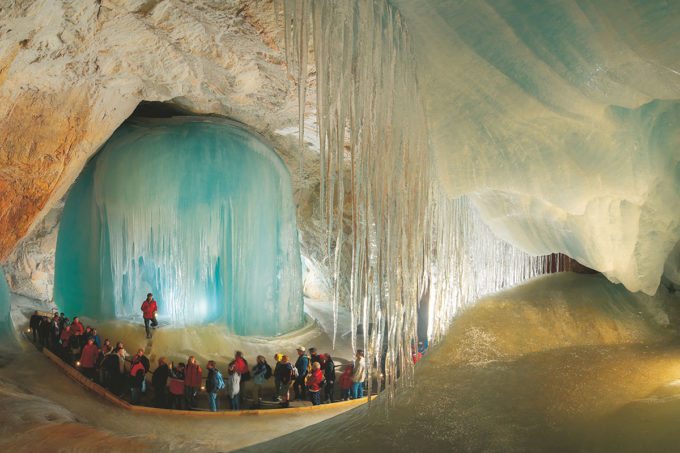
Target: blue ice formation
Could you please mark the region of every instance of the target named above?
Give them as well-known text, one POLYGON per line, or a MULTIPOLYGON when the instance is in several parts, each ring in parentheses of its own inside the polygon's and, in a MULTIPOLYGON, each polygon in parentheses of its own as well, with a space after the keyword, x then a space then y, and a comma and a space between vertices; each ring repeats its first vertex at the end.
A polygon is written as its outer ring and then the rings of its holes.
POLYGON ((10 292, 2 269, 0 267, 0 342, 6 342, 9 338, 14 338, 13 333, 13 328, 10 316, 10 292))
POLYGON ((58 236, 55 276, 55 301, 65 312, 99 318, 141 318, 140 305, 147 293, 152 292, 159 304, 159 317, 179 326, 218 322, 226 324, 227 330, 238 335, 277 335, 300 327, 304 320, 301 281, 301 264, 290 176, 284 164, 271 148, 260 139, 236 124, 222 120, 192 117, 158 120, 134 120, 119 128, 84 170, 69 192, 58 236))

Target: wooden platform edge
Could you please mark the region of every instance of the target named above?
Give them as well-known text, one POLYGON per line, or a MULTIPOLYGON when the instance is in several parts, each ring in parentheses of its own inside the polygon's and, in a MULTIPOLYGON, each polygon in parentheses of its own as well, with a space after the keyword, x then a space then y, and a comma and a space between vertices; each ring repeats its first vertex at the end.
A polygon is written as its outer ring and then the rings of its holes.
POLYGON ((274 416, 297 414, 311 412, 326 411, 339 408, 349 408, 361 406, 369 401, 369 397, 312 406, 271 409, 251 409, 235 411, 220 411, 216 412, 202 411, 175 410, 133 405, 119 398, 101 386, 91 381, 76 369, 67 364, 53 353, 46 348, 42 348, 42 353, 69 377, 86 388, 112 404, 126 410, 147 414, 177 416, 208 417, 274 416))

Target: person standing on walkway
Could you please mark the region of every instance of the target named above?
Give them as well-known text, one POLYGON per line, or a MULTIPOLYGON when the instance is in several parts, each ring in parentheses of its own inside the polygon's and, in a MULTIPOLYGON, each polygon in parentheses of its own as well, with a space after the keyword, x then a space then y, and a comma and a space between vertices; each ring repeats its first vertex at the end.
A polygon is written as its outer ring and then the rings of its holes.
POLYGON ((99 353, 99 349, 94 342, 93 338, 89 338, 86 345, 82 349, 80 360, 80 364, 83 374, 89 379, 94 381, 96 372, 97 361, 99 353))
POLYGON ((158 324, 156 317, 157 309, 157 302, 153 298, 153 293, 148 293, 146 298, 143 302, 141 306, 141 310, 143 313, 146 335, 147 340, 151 338, 151 334, 150 325, 155 328, 158 324))
POLYGON ((231 410, 240 410, 240 399, 239 395, 240 391, 240 382, 241 376, 236 370, 235 365, 232 363, 229 367, 228 376, 226 384, 227 392, 230 399, 231 410))
POLYGON ((308 371, 309 359, 306 355, 306 351, 305 347, 301 346, 297 348, 298 358, 295 364, 295 369, 294 374, 296 374, 293 388, 296 401, 297 400, 306 398, 306 394, 305 379, 307 376, 308 371))
POLYGON ((219 408, 218 392, 225 388, 225 382, 220 372, 216 367, 216 362, 211 360, 207 362, 208 375, 206 381, 206 391, 208 395, 210 411, 215 413, 219 408))
POLYGON ((334 397, 335 370, 335 365, 330 354, 326 352, 325 356, 324 371, 325 382, 324 389, 324 396, 325 402, 330 403, 335 402, 334 397))
POLYGON ((168 408, 168 397, 167 384, 170 374, 170 370, 166 357, 161 357, 158 361, 158 365, 152 376, 152 385, 154 393, 154 406, 160 408, 168 408))
POLYGON ((275 374, 278 380, 277 394, 282 407, 289 407, 289 390, 291 382, 293 378, 293 372, 294 368, 291 364, 287 355, 283 355, 280 361, 277 365, 275 374))
POLYGON ((257 356, 257 364, 252 369, 253 382, 252 393, 253 403, 254 407, 259 407, 261 402, 262 388, 266 383, 266 381, 272 376, 272 368, 268 365, 264 356, 257 356))
POLYGON ((189 356, 184 373, 185 407, 187 410, 191 410, 196 407, 195 398, 201 386, 202 378, 202 370, 196 361, 195 356, 189 356))
POLYGON ((366 378, 366 368, 364 354, 363 350, 359 349, 357 351, 353 369, 352 386, 352 399, 363 398, 363 388, 364 382, 366 378))
POLYGON ((324 378, 323 372, 321 371, 321 367, 319 362, 314 362, 312 366, 312 370, 310 376, 308 377, 307 384, 310 394, 311 400, 313 405, 316 406, 321 404, 320 393, 321 395, 321 388, 324 378))
POLYGON ((37 310, 36 310, 33 315, 31 315, 29 323, 29 327, 33 337, 33 342, 37 344, 38 336, 38 329, 42 318, 37 310))

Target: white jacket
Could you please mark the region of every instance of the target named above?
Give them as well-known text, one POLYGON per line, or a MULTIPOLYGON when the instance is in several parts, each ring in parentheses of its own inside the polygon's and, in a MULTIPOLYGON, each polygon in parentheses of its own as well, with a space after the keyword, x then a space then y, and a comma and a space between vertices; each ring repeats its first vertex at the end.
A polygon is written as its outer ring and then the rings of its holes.
POLYGON ((230 398, 233 398, 240 393, 240 384, 241 376, 237 371, 232 374, 228 374, 226 381, 226 391, 230 398))

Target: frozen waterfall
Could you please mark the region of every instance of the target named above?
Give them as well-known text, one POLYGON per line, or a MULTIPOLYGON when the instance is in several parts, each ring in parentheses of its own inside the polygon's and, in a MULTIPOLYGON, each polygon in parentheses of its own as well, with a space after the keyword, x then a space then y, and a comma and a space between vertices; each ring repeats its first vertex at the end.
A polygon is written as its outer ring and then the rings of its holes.
POLYGON ((70 315, 82 314, 95 318, 141 318, 140 305, 147 292, 152 292, 159 303, 159 317, 168 319, 173 326, 216 322, 225 323, 229 331, 239 335, 277 335, 302 326, 304 314, 301 287, 301 263, 290 177, 285 165, 267 144, 238 125, 221 120, 188 117, 162 120, 133 120, 119 128, 99 153, 87 166, 68 195, 58 237, 55 282, 55 302, 70 315))

